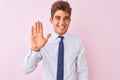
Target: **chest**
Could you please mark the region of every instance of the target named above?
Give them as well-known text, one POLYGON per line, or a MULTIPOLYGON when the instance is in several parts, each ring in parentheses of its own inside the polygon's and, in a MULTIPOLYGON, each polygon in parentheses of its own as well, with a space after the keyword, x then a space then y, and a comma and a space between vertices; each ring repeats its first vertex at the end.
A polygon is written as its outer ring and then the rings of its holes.
MULTIPOLYGON (((67 43, 64 43, 64 59, 66 62, 70 61, 74 61, 78 55, 79 53, 78 54, 78 49, 77 45, 69 42, 65 42, 67 43)), ((44 59, 48 60, 49 62, 49 60, 52 61, 56 61, 58 58, 58 49, 59 43, 52 43, 48 45, 44 48, 44 54, 43 55, 44 59)))

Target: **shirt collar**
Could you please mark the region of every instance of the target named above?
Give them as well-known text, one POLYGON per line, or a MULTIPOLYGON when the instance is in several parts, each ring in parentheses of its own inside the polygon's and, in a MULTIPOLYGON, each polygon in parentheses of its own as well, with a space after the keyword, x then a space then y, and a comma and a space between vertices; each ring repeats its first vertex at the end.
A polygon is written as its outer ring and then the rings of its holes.
MULTIPOLYGON (((54 32, 52 32, 52 36, 53 40, 56 40, 57 39, 59 35, 54 32)), ((64 37, 65 40, 67 37, 67 33, 63 34, 65 35, 61 35, 64 37)))

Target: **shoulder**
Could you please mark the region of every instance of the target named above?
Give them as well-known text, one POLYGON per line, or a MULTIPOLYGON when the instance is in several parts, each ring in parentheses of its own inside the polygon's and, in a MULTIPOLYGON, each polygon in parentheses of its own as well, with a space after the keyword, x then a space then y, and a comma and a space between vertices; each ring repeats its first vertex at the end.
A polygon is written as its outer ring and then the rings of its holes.
POLYGON ((66 42, 68 43, 78 50, 79 51, 83 50, 84 48, 84 44, 81 38, 79 37, 77 37, 71 34, 67 34, 66 39, 67 37, 66 42))
POLYGON ((72 42, 79 44, 83 44, 82 39, 81 38, 71 34, 68 33, 64 36, 66 36, 66 39, 72 42))

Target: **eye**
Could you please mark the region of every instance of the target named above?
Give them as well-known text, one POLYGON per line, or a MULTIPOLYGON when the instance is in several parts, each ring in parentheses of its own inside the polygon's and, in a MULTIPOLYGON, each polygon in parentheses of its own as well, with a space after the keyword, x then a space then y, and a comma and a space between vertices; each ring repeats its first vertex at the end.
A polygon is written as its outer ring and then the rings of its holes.
POLYGON ((63 19, 66 20, 70 20, 70 18, 71 17, 67 16, 63 19))
POLYGON ((60 16, 55 16, 55 19, 60 20, 60 16))

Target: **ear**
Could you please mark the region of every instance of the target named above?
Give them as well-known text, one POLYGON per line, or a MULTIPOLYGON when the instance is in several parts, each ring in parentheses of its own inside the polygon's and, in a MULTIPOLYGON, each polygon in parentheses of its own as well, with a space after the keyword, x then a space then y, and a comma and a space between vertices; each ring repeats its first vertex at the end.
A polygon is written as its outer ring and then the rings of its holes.
POLYGON ((70 17, 70 21, 71 23, 71 19, 70 17))
POLYGON ((52 23, 53 20, 50 16, 50 22, 52 23))

